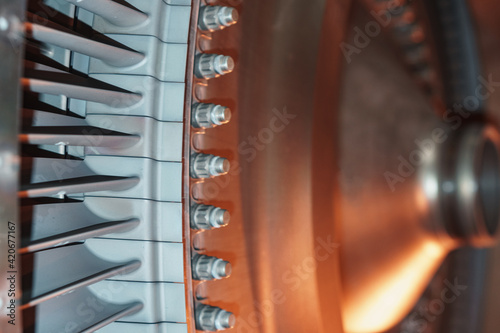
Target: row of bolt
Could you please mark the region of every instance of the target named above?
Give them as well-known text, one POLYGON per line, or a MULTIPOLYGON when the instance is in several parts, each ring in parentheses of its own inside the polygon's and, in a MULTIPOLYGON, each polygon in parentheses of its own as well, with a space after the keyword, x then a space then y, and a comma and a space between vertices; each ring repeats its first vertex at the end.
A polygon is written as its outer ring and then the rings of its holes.
MULTIPOLYGON (((195 57, 194 74, 196 78, 208 80, 231 73, 234 69, 235 64, 233 58, 224 55, 200 53, 195 57)), ((193 279, 200 281, 218 280, 231 276, 231 264, 219 258, 195 253, 191 260, 193 279)), ((196 103, 192 105, 191 118, 192 128, 204 130, 228 123, 231 118, 231 112, 229 108, 220 105, 201 103, 196 103)), ((231 313, 220 308, 204 304, 198 304, 195 310, 196 329, 203 331, 215 331, 228 329, 235 326, 235 316, 231 313)), ((238 19, 238 13, 234 8, 221 6, 201 6, 199 14, 198 28, 204 32, 212 32, 224 29, 236 23, 238 19)), ((229 173, 230 165, 228 160, 222 157, 200 153, 191 154, 190 168, 190 178, 201 180, 219 176, 229 173)), ((200 204, 194 204, 191 208, 191 228, 197 230, 209 230, 226 226, 229 222, 230 216, 228 211, 215 206, 200 204)))

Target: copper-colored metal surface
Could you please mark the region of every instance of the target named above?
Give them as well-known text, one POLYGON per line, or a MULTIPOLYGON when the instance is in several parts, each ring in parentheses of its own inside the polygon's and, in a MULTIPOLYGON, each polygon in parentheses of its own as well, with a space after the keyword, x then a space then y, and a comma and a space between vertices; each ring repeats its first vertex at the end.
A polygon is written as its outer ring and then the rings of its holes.
MULTIPOLYGON (((401 60, 394 44, 381 34, 345 68, 345 79, 340 87, 339 63, 344 61, 338 47, 346 34, 358 26, 363 26, 370 17, 357 17, 346 31, 350 3, 338 1, 327 1, 324 21, 318 8, 310 4, 277 2, 237 6, 242 18, 238 25, 199 43, 206 52, 220 52, 233 56, 239 65, 234 73, 196 90, 201 101, 223 104, 234 110, 231 123, 207 132, 194 140, 195 147, 203 151, 227 157, 233 162, 233 172, 223 178, 208 181, 194 190, 205 194, 205 201, 231 210, 233 217, 229 227, 201 234, 195 243, 204 248, 207 254, 230 260, 235 265, 231 279, 203 284, 198 291, 200 295, 209 297, 212 303, 235 312, 239 320, 234 332, 340 332, 340 272, 343 277, 344 305, 360 314, 363 305, 377 300, 377 293, 384 290, 391 292, 397 297, 367 318, 367 329, 385 329, 396 323, 410 310, 450 250, 457 245, 454 241, 445 242, 427 229, 433 218, 418 172, 413 172, 393 193, 384 176, 385 171, 397 172, 401 156, 409 156, 416 146, 415 140, 427 138, 440 123, 436 111, 441 105, 424 94, 401 60), (338 253, 343 253, 343 263, 340 271, 338 253), (338 91, 344 100, 339 110, 339 103, 338 91), (308 23, 298 28, 296 23, 302 20, 308 23), (284 119, 283 130, 275 122, 284 119), (340 237, 339 224, 344 228, 340 237)), ((363 327, 359 317, 345 319, 347 323, 354 322, 363 327)))
MULTIPOLYGON (((436 123, 435 113, 393 50, 390 41, 379 35, 366 50, 353 59, 353 63, 345 66, 344 97, 340 114, 342 120, 340 134, 341 149, 340 162, 342 173, 342 214, 343 234, 341 251, 343 256, 342 273, 345 291, 346 320, 348 328, 366 332, 366 328, 386 329, 396 323, 409 311, 444 258, 446 251, 430 238, 422 224, 428 217, 429 212, 425 202, 419 202, 419 181, 415 171, 392 191, 384 176, 387 171, 398 174, 399 156, 406 157, 416 148, 414 140, 431 132, 436 123), (395 299, 386 302, 379 312, 369 312, 377 301, 377 292, 393 292, 395 299), (366 322, 359 320, 360 316, 366 318, 366 322)), ((354 19, 354 25, 367 19, 363 16, 354 19)))
POLYGON ((237 67, 233 74, 209 84, 202 100, 229 106, 234 111, 231 123, 206 132, 201 141, 195 140, 197 147, 206 152, 228 157, 232 162, 232 172, 227 176, 204 184, 207 193, 217 193, 217 198, 207 202, 232 210, 231 225, 221 230, 204 233, 202 237, 206 253, 230 260, 234 269, 230 279, 207 284, 205 291, 212 303, 233 311, 239 316, 234 332, 341 332, 339 301, 340 289, 338 258, 338 236, 334 216, 337 212, 332 204, 336 190, 336 127, 340 54, 337 47, 343 36, 349 9, 349 1, 258 1, 238 7, 241 19, 238 25, 215 35, 210 51, 223 51, 236 59, 237 67), (228 100, 223 96, 237 96, 237 100, 228 100), (238 26, 242 34, 234 32, 238 26))
MULTIPOLYGON (((448 217, 444 200, 441 196, 443 184, 435 181, 443 167, 430 169, 424 165, 434 164, 433 159, 452 164, 459 170, 476 159, 472 153, 462 160, 448 160, 443 157, 464 142, 456 133, 473 133, 475 125, 466 125, 465 117, 461 120, 458 129, 442 120, 427 95, 423 94, 394 51, 394 46, 381 35, 372 39, 370 45, 345 66, 344 97, 340 114, 342 119, 340 136, 341 148, 340 161, 342 173, 342 264, 341 269, 344 292, 343 308, 345 329, 349 332, 370 332, 388 330, 408 314, 449 252, 464 243, 459 236, 450 234, 450 225, 456 226, 470 213, 464 211, 468 204, 455 201, 453 217, 448 217), (418 163, 417 154, 424 159, 418 163)), ((363 26, 370 18, 360 13, 353 21, 353 27, 363 26)), ((485 245, 480 238, 468 241, 476 245, 485 245)), ((497 133, 494 129, 493 140, 498 143, 497 133)), ((497 178, 499 166, 493 166, 497 178)), ((492 158, 498 153, 488 152, 492 158)))

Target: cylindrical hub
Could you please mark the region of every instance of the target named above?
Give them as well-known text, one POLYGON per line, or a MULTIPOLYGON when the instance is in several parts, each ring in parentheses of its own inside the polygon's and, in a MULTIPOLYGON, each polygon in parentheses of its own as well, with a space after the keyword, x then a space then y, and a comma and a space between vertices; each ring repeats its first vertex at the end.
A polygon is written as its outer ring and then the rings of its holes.
POLYGON ((500 221, 500 133, 493 125, 477 122, 467 125, 453 133, 442 148, 436 168, 436 176, 439 186, 439 208, 446 231, 452 236, 474 246, 489 246, 495 243, 497 239, 500 221))

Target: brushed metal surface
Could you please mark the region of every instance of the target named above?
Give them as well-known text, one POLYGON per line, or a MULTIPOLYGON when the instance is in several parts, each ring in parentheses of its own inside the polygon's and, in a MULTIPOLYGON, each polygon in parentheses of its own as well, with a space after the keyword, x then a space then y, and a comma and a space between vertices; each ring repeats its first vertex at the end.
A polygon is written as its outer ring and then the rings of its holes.
POLYGON ((206 249, 206 254, 229 260, 233 266, 232 276, 222 281, 210 282, 202 288, 210 303, 234 312, 238 318, 236 327, 228 332, 342 332, 340 320, 340 282, 338 250, 339 233, 335 221, 337 198, 336 136, 341 53, 339 46, 345 32, 351 1, 283 1, 247 1, 238 6, 241 19, 237 25, 213 35, 213 40, 202 44, 207 51, 231 55, 237 62, 235 73, 210 82, 198 95, 202 101, 225 105, 235 111, 229 124, 208 131, 194 143, 205 152, 229 158, 234 171, 219 179, 207 181, 204 185, 208 203, 231 210, 232 218, 229 227, 204 233, 198 242, 206 249))
MULTIPOLYGON (((434 258, 433 253, 425 253, 425 242, 431 237, 423 228, 431 218, 428 206, 428 198, 422 196, 417 167, 401 182, 391 186, 385 178, 386 171, 399 176, 400 157, 408 160, 411 153, 419 148, 414 141, 428 139, 439 120, 427 97, 422 93, 395 50, 395 45, 383 35, 371 39, 370 45, 352 59, 350 64, 344 63, 343 99, 340 110, 340 157, 341 181, 342 261, 341 272, 345 290, 346 319, 350 328, 370 327, 379 324, 378 330, 390 319, 395 325, 410 309, 444 258, 447 250, 439 249, 434 258), (353 319, 347 315, 356 311, 362 313, 363 306, 372 304, 380 294, 399 284, 403 283, 398 293, 394 293, 393 300, 378 312, 371 308, 371 317, 353 319), (413 272, 412 276, 403 274, 408 265, 413 272), (419 252, 428 258, 422 262, 419 258, 419 252), (403 305, 398 297, 407 297, 403 305)), ((361 9, 354 18, 350 31, 354 35, 354 27, 363 25, 371 19, 361 9)), ((352 34, 346 40, 354 39, 352 34)))

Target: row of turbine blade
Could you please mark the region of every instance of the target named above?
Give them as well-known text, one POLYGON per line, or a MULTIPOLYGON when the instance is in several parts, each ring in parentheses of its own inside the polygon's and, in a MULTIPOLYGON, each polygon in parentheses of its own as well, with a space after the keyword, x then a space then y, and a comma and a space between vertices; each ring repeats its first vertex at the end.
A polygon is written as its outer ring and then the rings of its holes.
POLYGON ((21 83, 24 95, 21 113, 22 124, 19 140, 22 144, 21 183, 19 195, 21 207, 22 241, 19 252, 22 256, 23 273, 21 306, 26 331, 43 332, 77 331, 124 332, 187 332, 187 311, 184 281, 184 266, 182 190, 185 84, 191 0, 115 1, 107 0, 28 1, 28 10, 23 30, 26 39, 24 73, 21 83))

